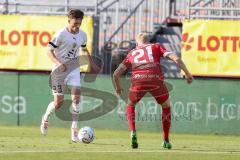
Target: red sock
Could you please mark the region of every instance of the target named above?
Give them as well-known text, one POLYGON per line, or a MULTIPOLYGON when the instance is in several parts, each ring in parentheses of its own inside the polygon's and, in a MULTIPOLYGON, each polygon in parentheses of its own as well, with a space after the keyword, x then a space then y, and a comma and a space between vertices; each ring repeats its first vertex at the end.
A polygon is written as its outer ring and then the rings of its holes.
POLYGON ((135 107, 133 106, 127 105, 126 108, 126 114, 129 127, 130 132, 131 131, 135 131, 135 107))
POLYGON ((171 109, 170 107, 164 108, 166 107, 162 108, 162 122, 163 132, 163 136, 164 140, 167 140, 168 142, 169 138, 169 132, 171 124, 171 109))

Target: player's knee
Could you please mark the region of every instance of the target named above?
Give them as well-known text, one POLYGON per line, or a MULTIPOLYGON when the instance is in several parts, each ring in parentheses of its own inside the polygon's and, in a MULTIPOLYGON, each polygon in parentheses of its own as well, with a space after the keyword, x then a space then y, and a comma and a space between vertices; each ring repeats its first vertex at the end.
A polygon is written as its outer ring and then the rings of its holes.
POLYGON ((170 107, 170 101, 168 100, 164 101, 166 102, 161 103, 161 105, 163 108, 167 108, 170 107))
POLYGON ((80 102, 80 97, 75 97, 72 99, 72 103, 77 104, 81 103, 80 102))
POLYGON ((131 101, 128 101, 128 106, 135 106, 135 103, 131 101))

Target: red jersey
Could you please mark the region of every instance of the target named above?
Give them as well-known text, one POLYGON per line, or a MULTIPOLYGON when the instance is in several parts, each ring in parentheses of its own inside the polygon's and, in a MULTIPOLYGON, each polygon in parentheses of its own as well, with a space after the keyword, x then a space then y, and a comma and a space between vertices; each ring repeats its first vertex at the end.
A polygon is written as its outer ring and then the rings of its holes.
POLYGON ((132 82, 139 82, 154 81, 158 80, 162 81, 164 80, 164 76, 161 70, 160 65, 160 59, 161 57, 165 57, 169 54, 172 53, 167 51, 164 47, 157 43, 153 43, 155 44, 148 44, 141 46, 139 46, 129 52, 127 56, 122 63, 124 65, 128 68, 129 67, 133 68, 132 69, 132 82))

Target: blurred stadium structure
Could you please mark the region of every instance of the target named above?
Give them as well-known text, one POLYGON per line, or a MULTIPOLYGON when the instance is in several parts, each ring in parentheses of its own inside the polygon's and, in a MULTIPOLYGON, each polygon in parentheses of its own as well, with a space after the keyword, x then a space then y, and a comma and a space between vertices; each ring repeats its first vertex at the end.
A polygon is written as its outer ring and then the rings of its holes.
MULTIPOLYGON (((181 21, 184 19, 240 19, 240 0, 130 0, 87 0, 61 0, 57 1, 53 0, 43 0, 39 1, 31 0, 0 0, 0 12, 3 14, 29 14, 52 15, 66 15, 70 8, 78 8, 84 11, 86 14, 94 17, 94 35, 93 50, 94 54, 101 57, 104 61, 103 74, 109 74, 123 59, 131 47, 134 47, 134 38, 137 33, 141 31, 151 33, 152 37, 150 41, 162 43, 167 49, 175 52, 180 56, 181 33, 182 25, 181 21), (110 60, 114 63, 109 64, 110 60)), ((164 73, 166 77, 180 77, 180 72, 172 62, 164 61, 161 62, 169 65, 168 72, 164 73)))

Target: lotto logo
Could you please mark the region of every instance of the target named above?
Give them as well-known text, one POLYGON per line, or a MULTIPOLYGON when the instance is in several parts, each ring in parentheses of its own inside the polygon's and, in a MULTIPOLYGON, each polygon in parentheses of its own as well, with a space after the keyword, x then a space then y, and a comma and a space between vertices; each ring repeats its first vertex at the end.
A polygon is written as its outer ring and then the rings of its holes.
POLYGON ((194 41, 194 37, 189 37, 189 34, 188 33, 184 33, 182 36, 182 44, 181 48, 186 51, 188 51, 193 47, 191 45, 194 41))
POLYGON ((200 35, 190 36, 190 34, 188 33, 183 33, 182 36, 182 45, 181 47, 183 51, 190 51, 193 47, 193 45, 196 46, 195 50, 201 52, 209 51, 210 52, 222 52, 220 53, 226 52, 230 52, 234 53, 239 52, 240 48, 240 37, 238 36, 234 36, 224 35, 220 36, 216 35, 207 35, 209 36, 204 35, 200 35))

